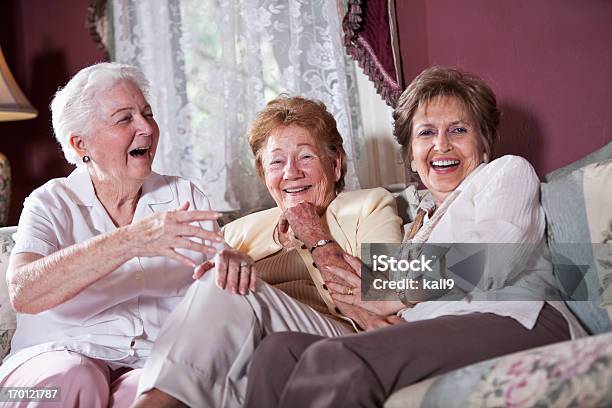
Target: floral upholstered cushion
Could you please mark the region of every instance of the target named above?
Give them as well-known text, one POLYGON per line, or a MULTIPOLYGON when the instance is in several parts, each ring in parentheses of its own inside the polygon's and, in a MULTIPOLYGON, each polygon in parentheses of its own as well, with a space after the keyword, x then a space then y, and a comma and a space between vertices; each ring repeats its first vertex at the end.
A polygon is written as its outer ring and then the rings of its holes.
POLYGON ((429 408, 490 407, 597 407, 612 406, 612 332, 599 335, 555 344, 485 361, 403 389, 392 395, 386 403, 384 408, 415 407, 429 408))
POLYGON ((15 227, 0 228, 0 360, 8 353, 10 346, 10 342, 15 331, 16 325, 15 314, 10 304, 5 276, 10 253, 14 245, 12 234, 16 231, 15 227))
POLYGON ((600 407, 612 405, 612 333, 605 334, 528 351, 515 356, 498 360, 489 373, 483 377, 477 389, 468 398, 469 406, 478 407, 508 406, 517 407, 531 407, 535 406, 548 407, 600 407))

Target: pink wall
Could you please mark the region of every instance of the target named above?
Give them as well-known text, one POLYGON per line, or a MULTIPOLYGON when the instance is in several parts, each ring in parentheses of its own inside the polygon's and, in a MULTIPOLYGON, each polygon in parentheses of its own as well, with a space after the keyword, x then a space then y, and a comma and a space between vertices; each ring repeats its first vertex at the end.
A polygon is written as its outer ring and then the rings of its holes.
POLYGON ((92 41, 85 27, 87 0, 3 0, 0 16, 0 44, 13 74, 22 89, 39 113, 37 119, 20 122, 0 122, 0 149, 11 161, 13 176, 13 194, 8 224, 16 224, 25 197, 34 189, 50 179, 67 175, 73 169, 65 161, 61 152, 52 135, 51 122, 48 106, 54 92, 81 68, 102 60, 103 55, 92 41))
POLYGON ((540 175, 567 164, 602 146, 612 139, 612 2, 608 0, 402 0, 396 1, 404 78, 408 84, 424 67, 435 65, 459 67, 483 77, 496 92, 503 114, 501 126, 501 140, 496 150, 498 154, 519 154, 529 159, 540 175))
MULTIPOLYGON (((497 152, 520 154, 531 160, 540 175, 566 164, 600 147, 612 138, 612 6, 609 0, 401 0, 397 2, 404 75, 408 82, 424 68, 433 64, 461 67, 481 75, 494 87, 504 113, 501 129, 502 141, 497 152)), ((0 42, 10 67, 22 89, 39 111, 39 118, 24 122, 0 123, 0 150, 11 159, 14 176, 13 197, 9 223, 16 223, 25 197, 35 188, 49 179, 66 175, 70 170, 52 136, 48 106, 53 92, 80 69, 103 58, 84 26, 87 2, 83 0, 3 0, 0 16, 0 42)))

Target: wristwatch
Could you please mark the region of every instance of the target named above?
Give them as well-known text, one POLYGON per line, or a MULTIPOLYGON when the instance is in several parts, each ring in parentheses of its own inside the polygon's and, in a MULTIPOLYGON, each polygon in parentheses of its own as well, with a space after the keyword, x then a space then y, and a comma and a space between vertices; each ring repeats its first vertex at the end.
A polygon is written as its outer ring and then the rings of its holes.
POLYGON ((325 239, 321 239, 316 242, 315 245, 310 248, 310 252, 312 253, 316 248, 325 246, 326 245, 331 243, 335 243, 335 241, 333 240, 325 239))

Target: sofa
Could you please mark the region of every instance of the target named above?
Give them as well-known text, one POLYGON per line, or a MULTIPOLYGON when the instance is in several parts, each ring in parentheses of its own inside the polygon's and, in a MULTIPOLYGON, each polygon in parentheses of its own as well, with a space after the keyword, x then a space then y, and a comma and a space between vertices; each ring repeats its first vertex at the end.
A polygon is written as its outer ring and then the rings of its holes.
MULTIPOLYGON (((452 408, 457 407, 599 407, 612 406, 612 328, 611 315, 606 308, 612 309, 612 142, 581 160, 547 175, 541 186, 541 198, 547 220, 547 241, 552 253, 556 276, 569 295, 566 303, 590 333, 589 337, 550 345, 480 362, 437 377, 431 378, 397 391, 385 402, 385 408, 428 407, 452 408), (566 266, 580 266, 573 269, 566 266)), ((5 279, 0 279, 0 358, 8 352, 11 338, 15 330, 15 315, 10 306, 5 279)), ((9 255, 14 243, 12 237, 17 227, 0 227, 0 277, 5 275, 9 255)), ((420 196, 413 186, 397 195, 398 207, 405 220, 411 220, 420 196)))

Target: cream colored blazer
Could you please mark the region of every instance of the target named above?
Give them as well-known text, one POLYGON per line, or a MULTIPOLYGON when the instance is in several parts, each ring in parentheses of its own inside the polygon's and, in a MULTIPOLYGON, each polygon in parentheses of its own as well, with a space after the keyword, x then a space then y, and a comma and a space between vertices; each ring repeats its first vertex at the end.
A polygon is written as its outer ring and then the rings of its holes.
MULTIPOLYGON (((401 243, 402 239, 401 226, 402 222, 397 213, 394 197, 384 188, 375 188, 341 193, 331 202, 324 215, 323 220, 328 227, 334 239, 345 252, 360 257, 361 243, 401 243)), ((277 207, 249 215, 224 226, 223 231, 226 242, 235 249, 248 254, 256 261, 280 251, 283 247, 275 238, 275 230, 281 215, 281 209, 277 207)), ((340 317, 328 291, 323 289, 324 282, 320 272, 314 265, 312 257, 308 249, 303 249, 300 241, 294 238, 294 244, 303 260, 318 291, 332 314, 340 317)))

